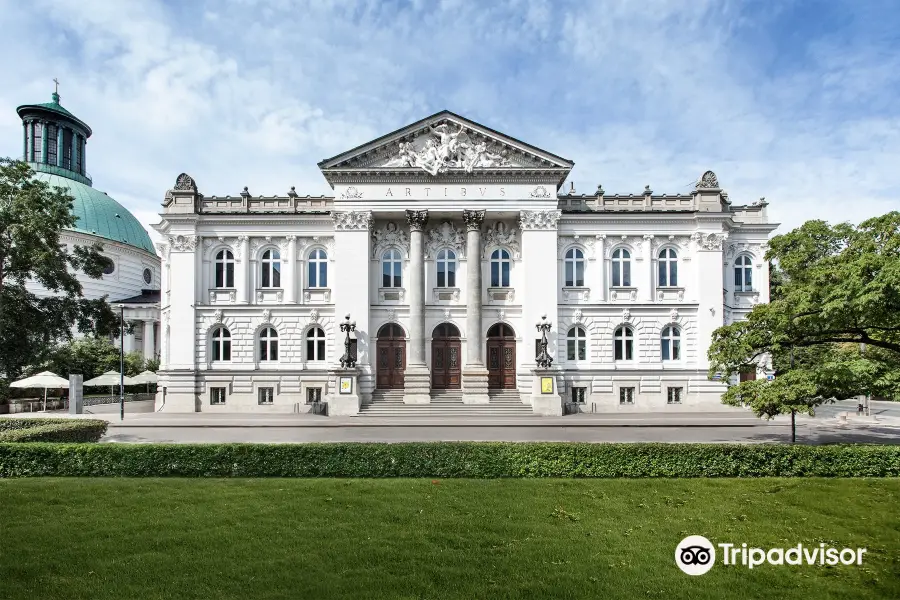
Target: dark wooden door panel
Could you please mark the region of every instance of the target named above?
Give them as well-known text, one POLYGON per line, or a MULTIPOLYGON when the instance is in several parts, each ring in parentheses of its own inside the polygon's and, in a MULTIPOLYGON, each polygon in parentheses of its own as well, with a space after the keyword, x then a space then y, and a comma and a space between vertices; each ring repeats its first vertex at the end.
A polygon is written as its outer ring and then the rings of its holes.
POLYGON ((490 389, 514 389, 516 385, 515 356, 515 340, 499 339, 489 339, 487 343, 488 359, 487 363, 488 373, 488 384, 490 389))
POLYGON ((402 389, 404 382, 404 373, 406 365, 406 340, 386 339, 377 341, 376 387, 380 389, 402 389))
POLYGON ((432 343, 432 387, 436 389, 459 389, 461 382, 461 366, 460 362, 461 344, 460 340, 444 339, 434 339, 432 343))

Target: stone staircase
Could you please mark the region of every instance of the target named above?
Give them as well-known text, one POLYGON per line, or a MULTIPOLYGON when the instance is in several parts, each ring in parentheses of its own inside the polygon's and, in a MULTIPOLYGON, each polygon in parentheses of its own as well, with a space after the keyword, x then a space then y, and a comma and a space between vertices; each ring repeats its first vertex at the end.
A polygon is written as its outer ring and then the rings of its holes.
POLYGON ((432 390, 430 404, 403 404, 403 390, 377 390, 373 392, 372 402, 361 407, 359 416, 368 417, 387 417, 391 418, 404 417, 430 418, 453 417, 524 417, 533 416, 532 407, 522 403, 518 390, 497 390, 490 393, 490 402, 486 404, 463 404, 461 390, 432 390))

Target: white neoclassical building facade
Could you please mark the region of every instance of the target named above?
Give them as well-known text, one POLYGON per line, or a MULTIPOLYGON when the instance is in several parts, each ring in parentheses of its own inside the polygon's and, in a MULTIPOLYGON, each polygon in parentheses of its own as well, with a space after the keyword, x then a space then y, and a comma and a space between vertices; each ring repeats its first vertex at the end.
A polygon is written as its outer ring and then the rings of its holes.
POLYGON ((355 324, 349 351, 357 359, 357 389, 363 415, 440 407, 445 412, 479 406, 487 412, 530 413, 540 335, 535 325, 545 316, 551 324, 548 338, 555 392, 575 410, 587 412, 719 411, 723 383, 707 378, 707 352, 713 330, 745 315, 755 303, 768 301, 767 239, 776 226, 767 220, 766 201, 733 205, 712 171, 703 174, 690 194, 658 194, 648 187, 639 194, 577 193, 563 185, 574 163, 445 110, 320 163, 319 168, 335 192, 334 197, 284 196, 203 196, 192 178, 183 173, 165 197, 161 223, 154 227, 162 235, 161 382, 156 409, 166 411, 305 412, 318 401, 334 398, 347 336, 340 327, 347 314, 355 324))

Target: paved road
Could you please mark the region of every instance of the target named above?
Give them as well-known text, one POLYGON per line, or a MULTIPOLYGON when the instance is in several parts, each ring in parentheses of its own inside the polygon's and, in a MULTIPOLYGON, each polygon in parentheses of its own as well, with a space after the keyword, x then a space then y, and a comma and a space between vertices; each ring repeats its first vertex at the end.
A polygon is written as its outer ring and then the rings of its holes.
MULTIPOLYGON (((565 441, 588 442, 729 442, 758 443, 790 441, 790 426, 785 424, 765 424, 753 426, 668 427, 632 427, 502 426, 412 427, 408 426, 302 427, 164 427, 139 427, 119 426, 111 427, 104 442, 175 442, 179 443, 258 442, 278 443, 321 442, 480 441, 565 441)), ((805 443, 859 442, 900 443, 900 428, 877 426, 866 427, 856 426, 842 428, 802 423, 798 428, 798 441, 805 443)))

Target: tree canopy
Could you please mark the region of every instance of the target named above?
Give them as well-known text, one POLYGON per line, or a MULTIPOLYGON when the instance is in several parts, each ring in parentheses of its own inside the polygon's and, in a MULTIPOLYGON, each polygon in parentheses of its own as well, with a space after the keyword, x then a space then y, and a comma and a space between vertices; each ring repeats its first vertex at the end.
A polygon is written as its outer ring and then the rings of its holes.
POLYGON ((844 223, 832 226, 822 220, 811 220, 791 232, 772 238, 765 258, 772 264, 771 302, 755 306, 746 319, 717 329, 709 349, 710 373, 721 372, 726 379, 759 364, 770 365, 775 372, 775 383, 746 381, 730 388, 723 398, 724 403, 750 405, 758 414, 768 416, 793 411, 809 413, 825 400, 867 393, 900 398, 900 212, 892 212, 856 225, 844 223))
POLYGON ((85 299, 76 275, 79 271, 93 278, 100 278, 107 259, 101 254, 102 246, 97 244, 69 248, 59 240, 61 231, 76 224, 76 218, 72 212, 73 200, 66 190, 35 179, 28 163, 0 158, 0 383, 6 383, 19 377, 30 367, 44 363, 55 344, 72 338, 74 331, 106 335, 117 332, 118 318, 104 299, 85 299), (39 297, 25 288, 28 281, 36 282, 54 294, 47 297, 39 297))

